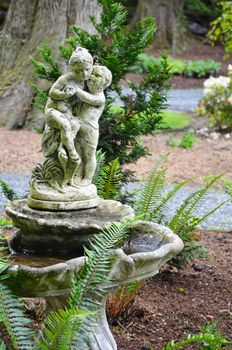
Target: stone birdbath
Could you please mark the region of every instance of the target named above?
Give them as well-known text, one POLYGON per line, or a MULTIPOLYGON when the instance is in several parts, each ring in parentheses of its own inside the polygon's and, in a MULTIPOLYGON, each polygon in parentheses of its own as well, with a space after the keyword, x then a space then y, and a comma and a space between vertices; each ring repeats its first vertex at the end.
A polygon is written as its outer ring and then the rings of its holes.
MULTIPOLYGON (((110 84, 112 79, 111 72, 104 66, 94 65, 92 56, 86 49, 79 47, 74 50, 69 62, 69 72, 63 75, 54 83, 49 92, 49 96, 45 109, 45 128, 42 138, 42 149, 45 159, 43 163, 36 166, 32 173, 30 184, 30 193, 27 199, 12 202, 7 205, 6 212, 12 218, 14 226, 19 229, 9 243, 14 259, 11 267, 15 272, 16 280, 14 284, 17 292, 23 297, 44 297, 53 310, 64 305, 70 292, 72 276, 79 272, 84 263, 86 258, 83 253, 83 247, 94 234, 100 233, 103 229, 120 220, 133 218, 134 214, 133 209, 116 201, 103 200, 98 197, 96 187, 92 182, 96 167, 96 151, 98 140, 98 121, 103 111, 105 103, 104 91, 110 84)), ((123 284, 151 277, 157 273, 162 265, 179 253, 183 247, 181 239, 166 227, 157 224, 144 221, 138 221, 132 225, 128 242, 124 242, 120 249, 112 251, 116 258, 110 273, 110 279, 105 287, 109 291, 123 284)), ((117 347, 109 328, 105 313, 105 303, 103 303, 96 323, 89 332, 90 344, 84 349, 76 350, 115 350, 117 347)))

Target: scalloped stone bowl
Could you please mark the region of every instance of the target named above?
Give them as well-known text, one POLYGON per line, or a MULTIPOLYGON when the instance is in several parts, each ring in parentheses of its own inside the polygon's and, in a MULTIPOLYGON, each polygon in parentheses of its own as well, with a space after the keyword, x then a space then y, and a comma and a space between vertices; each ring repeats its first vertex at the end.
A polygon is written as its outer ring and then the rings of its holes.
MULTIPOLYGON (((144 221, 138 221, 132 226, 129 241, 124 243, 122 247, 111 252, 116 258, 111 272, 109 281, 105 287, 110 290, 120 285, 147 278, 157 274, 161 266, 180 252, 183 247, 183 241, 168 228, 157 224, 144 221)), ((14 264, 9 268, 14 271, 16 276, 15 284, 17 291, 21 296, 28 297, 44 297, 50 306, 54 309, 64 304, 70 292, 71 281, 74 274, 79 272, 85 261, 86 257, 82 256, 70 260, 44 267, 34 267, 21 264, 14 264)), ((103 302, 96 324, 92 328, 89 335, 90 345, 86 345, 86 349, 76 349, 79 350, 116 350, 117 347, 108 325, 105 313, 105 302, 103 302)))

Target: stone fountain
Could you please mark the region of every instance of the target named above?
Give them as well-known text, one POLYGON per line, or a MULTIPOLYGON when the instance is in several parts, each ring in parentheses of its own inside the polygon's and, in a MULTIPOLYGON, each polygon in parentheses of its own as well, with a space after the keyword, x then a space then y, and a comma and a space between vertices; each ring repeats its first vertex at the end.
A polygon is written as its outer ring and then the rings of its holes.
MULTIPOLYGON (((73 53, 69 62, 69 72, 63 75, 54 83, 49 92, 49 96, 45 109, 45 128, 42 138, 42 149, 45 159, 43 164, 37 165, 33 171, 30 183, 30 193, 27 199, 12 202, 7 205, 6 212, 12 219, 14 224, 19 230, 10 242, 11 249, 17 254, 11 269, 15 271, 17 292, 23 297, 44 297, 52 308, 56 308, 65 304, 70 291, 72 277, 79 272, 84 263, 86 258, 83 254, 83 244, 87 245, 90 238, 112 224, 126 218, 131 219, 134 215, 133 209, 116 201, 109 201, 103 200, 98 197, 96 188, 92 181, 96 166, 96 151, 98 140, 98 121, 103 111, 105 103, 104 90, 110 85, 112 77, 110 72, 106 67, 93 64, 93 58, 86 49, 78 47, 73 53), (40 256, 38 266, 33 259, 32 255, 40 256), (24 255, 23 261, 20 256, 24 255), (57 261, 53 259, 59 257, 57 261)), ((120 285, 153 276, 158 272, 160 267, 182 250, 183 244, 179 237, 166 227, 157 224, 144 221, 137 221, 131 226, 129 242, 124 242, 121 248, 112 252, 116 257, 106 289, 110 290, 120 285)), ((90 343, 85 349, 77 350, 115 350, 117 347, 109 328, 105 313, 105 305, 103 301, 96 324, 92 328, 89 335, 90 343)))

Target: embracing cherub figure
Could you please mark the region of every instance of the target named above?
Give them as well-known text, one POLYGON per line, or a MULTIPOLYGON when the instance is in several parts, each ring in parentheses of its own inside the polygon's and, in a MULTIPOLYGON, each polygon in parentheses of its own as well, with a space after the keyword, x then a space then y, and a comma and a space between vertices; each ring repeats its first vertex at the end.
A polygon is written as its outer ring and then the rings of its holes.
POLYGON ((84 82, 89 79, 93 69, 93 59, 90 53, 84 48, 78 47, 71 56, 69 62, 69 72, 61 76, 52 86, 49 92, 49 97, 45 107, 45 119, 46 125, 42 140, 42 150, 47 160, 52 159, 58 159, 60 165, 63 170, 63 176, 57 180, 54 178, 48 181, 50 185, 60 191, 63 191, 63 187, 67 184, 74 185, 73 179, 75 172, 81 161, 81 159, 75 147, 74 141, 80 126, 78 118, 74 116, 73 110, 81 103, 80 101, 73 99, 73 97, 77 88, 84 88, 84 82))
POLYGON ((78 177, 77 181, 83 185, 91 183, 96 167, 96 152, 99 135, 99 126, 98 121, 104 109, 105 103, 105 99, 104 90, 111 85, 112 75, 107 67, 99 65, 95 65, 93 68, 92 74, 87 82, 88 92, 76 87, 76 94, 83 103, 81 104, 78 116, 80 124, 80 129, 77 136, 76 142, 76 146, 81 156, 82 161, 77 171, 78 173, 78 177))

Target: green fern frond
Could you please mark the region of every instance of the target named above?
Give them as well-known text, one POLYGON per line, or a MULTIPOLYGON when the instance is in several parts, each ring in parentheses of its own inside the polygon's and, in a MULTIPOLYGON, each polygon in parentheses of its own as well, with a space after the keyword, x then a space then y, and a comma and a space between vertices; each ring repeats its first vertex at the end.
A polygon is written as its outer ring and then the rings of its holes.
POLYGON ((149 217, 151 212, 160 200, 164 186, 165 180, 166 169, 154 169, 150 174, 141 194, 135 204, 136 212, 136 214, 145 220, 149 217))
POLYGON ((177 184, 165 195, 163 197, 157 207, 153 209, 153 210, 150 214, 150 220, 154 221, 158 223, 161 223, 162 220, 165 216, 164 212, 166 211, 169 200, 173 198, 180 189, 187 184, 190 180, 184 180, 177 184))
POLYGON ((31 328, 28 327, 31 322, 27 317, 26 319, 23 309, 24 306, 22 302, 20 302, 16 296, 4 283, 0 283, 0 319, 3 323, 7 331, 11 338, 12 343, 15 350, 33 350, 33 341, 34 333, 31 328))
POLYGON ((166 169, 162 168, 163 164, 166 160, 169 154, 167 153, 158 159, 151 171, 149 172, 148 177, 143 187, 138 196, 135 202, 135 212, 141 219, 145 219, 149 220, 150 214, 160 201, 161 196, 163 191, 165 180, 166 169))
POLYGON ((19 199, 19 197, 13 189, 11 188, 10 187, 7 183, 0 179, 0 188, 1 188, 3 193, 10 201, 14 200, 19 199))
POLYGON ((53 311, 49 313, 45 320, 43 329, 43 334, 42 338, 37 340, 37 348, 44 350, 52 350, 54 349, 59 350, 63 350, 72 349, 70 344, 78 330, 87 318, 91 315, 95 315, 95 312, 91 312, 74 309, 63 308, 58 310, 57 312, 53 311))
POLYGON ((193 214, 206 194, 207 191, 220 179, 222 175, 218 175, 220 176, 213 176, 207 179, 205 185, 201 189, 194 192, 189 195, 185 200, 171 220, 167 223, 168 227, 172 229, 175 233, 178 233, 181 229, 181 228, 185 226, 188 221, 192 218, 193 214))
POLYGON ((100 150, 98 150, 96 154, 97 165, 96 167, 94 176, 92 181, 96 186, 98 190, 99 188, 101 179, 101 175, 103 171, 105 164, 105 152, 103 152, 100 150))
POLYGON ((119 191, 122 179, 122 174, 120 165, 118 159, 114 159, 106 165, 105 166, 99 175, 98 180, 97 186, 99 196, 103 198, 104 199, 113 199, 117 200, 120 195, 119 191))
POLYGON ((193 335, 189 335, 186 339, 183 340, 178 342, 172 341, 169 343, 164 347, 162 347, 162 350, 175 350, 182 349, 187 346, 191 344, 193 344, 200 343, 201 345, 198 350, 207 350, 205 349, 211 350, 209 349, 220 350, 225 349, 225 346, 231 344, 231 342, 221 335, 220 331, 217 330, 215 326, 215 322, 209 324, 202 327, 201 328, 201 332, 197 334, 193 335))

